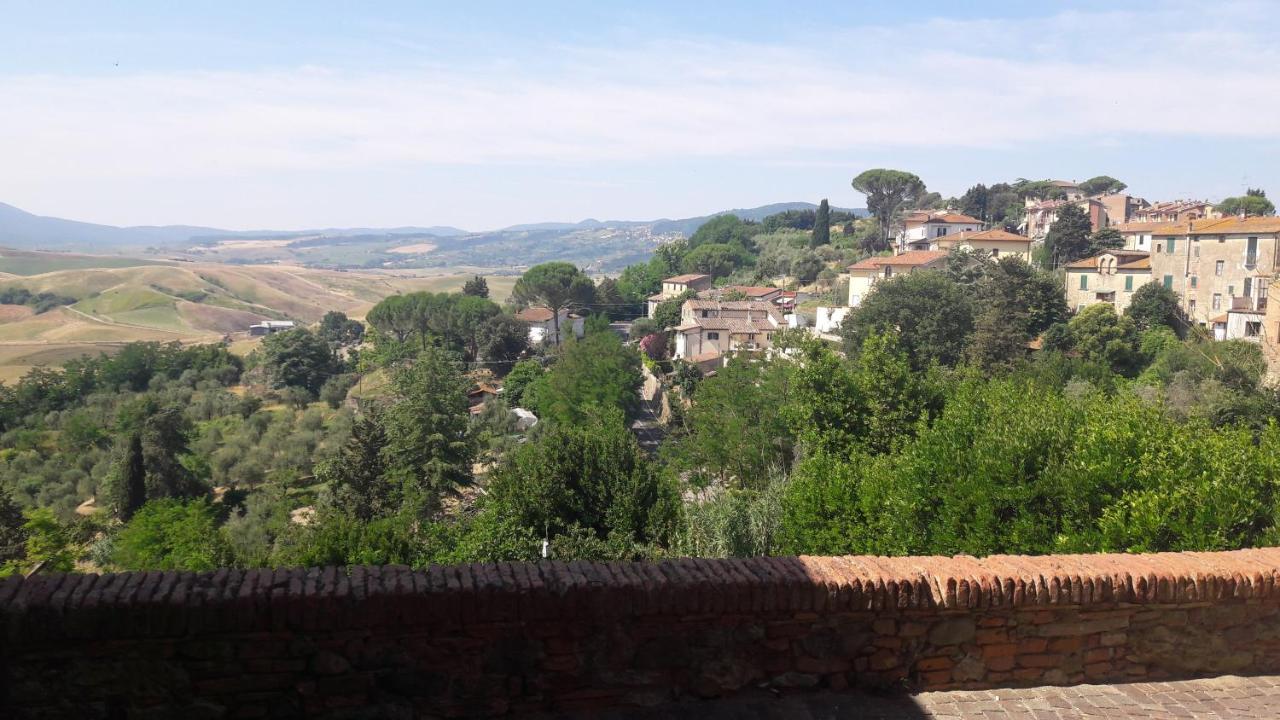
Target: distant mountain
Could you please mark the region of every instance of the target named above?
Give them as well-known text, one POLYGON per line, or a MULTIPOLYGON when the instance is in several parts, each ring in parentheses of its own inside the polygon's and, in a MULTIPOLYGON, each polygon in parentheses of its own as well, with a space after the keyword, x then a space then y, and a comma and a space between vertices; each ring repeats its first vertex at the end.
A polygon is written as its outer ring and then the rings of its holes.
MULTIPOLYGON (((113 250, 151 246, 181 246, 196 242, 220 238, 290 238, 321 236, 337 238, 363 236, 429 236, 437 238, 458 238, 465 237, 554 233, 558 234, 589 230, 648 228, 652 236, 678 233, 688 236, 709 219, 730 213, 746 220, 758 221, 772 214, 789 210, 816 209, 816 205, 805 202, 785 202, 744 209, 732 209, 692 218, 637 221, 602 221, 590 218, 576 223, 554 222, 522 224, 484 233, 473 233, 451 226, 410 226, 390 228, 327 228, 284 231, 279 230, 232 231, 215 228, 183 225, 118 227, 36 215, 0 202, 0 246, 25 249, 64 250, 113 250)), ((857 214, 866 214, 864 209, 852 209, 857 214)))
POLYGON ((0 246, 28 249, 115 249, 132 246, 183 244, 198 238, 251 237, 255 238, 318 235, 342 236, 376 234, 389 235, 430 235, 438 237, 451 237, 469 234, 466 230, 445 226, 380 228, 332 228, 286 231, 271 230, 253 231, 232 231, 208 227, 179 225, 118 227, 36 215, 0 202, 0 246))

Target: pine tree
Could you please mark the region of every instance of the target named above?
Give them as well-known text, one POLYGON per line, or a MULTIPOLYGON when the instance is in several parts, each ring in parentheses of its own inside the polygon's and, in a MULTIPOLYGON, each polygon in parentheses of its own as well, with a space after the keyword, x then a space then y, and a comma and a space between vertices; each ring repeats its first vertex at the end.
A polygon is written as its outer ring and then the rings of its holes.
POLYGON ((816 213, 814 226, 811 237, 810 248, 816 248, 830 243, 830 210, 828 200, 824 198, 821 200, 816 213))
POLYGON ((12 561, 19 560, 25 557, 27 533, 24 527, 25 519, 20 509, 16 504, 6 489, 0 486, 0 566, 12 561))
POLYGON ((323 463, 316 470, 317 478, 330 484, 336 505, 346 514, 365 522, 394 513, 399 507, 398 487, 385 477, 385 462, 382 453, 387 444, 385 428, 377 417, 367 416, 359 419, 353 425, 350 438, 337 457, 323 463))
POLYGON ((107 488, 109 508, 123 521, 127 522, 146 501, 146 471, 140 431, 136 431, 129 434, 122 444, 107 488))

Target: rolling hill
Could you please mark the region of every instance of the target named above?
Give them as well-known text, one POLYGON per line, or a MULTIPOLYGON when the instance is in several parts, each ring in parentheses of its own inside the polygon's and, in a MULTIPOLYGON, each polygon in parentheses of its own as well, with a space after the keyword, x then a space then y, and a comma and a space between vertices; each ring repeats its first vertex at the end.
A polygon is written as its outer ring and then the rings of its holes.
MULTIPOLYGON (((228 337, 243 341, 248 325, 267 319, 292 319, 303 324, 315 322, 332 309, 358 318, 383 297, 400 292, 457 290, 469 275, 455 273, 427 275, 319 270, 293 266, 228 265, 215 263, 170 263, 0 249, 0 287, 24 287, 34 293, 51 292, 75 299, 74 303, 38 314, 26 306, 0 305, 0 380, 13 380, 33 366, 56 364, 73 357, 112 351, 128 341, 211 342, 228 337), (91 267, 96 259, 106 266, 91 267)), ((489 277, 489 284, 495 300, 505 299, 515 278, 489 277)), ((238 341, 235 346, 248 349, 252 344, 238 341)))

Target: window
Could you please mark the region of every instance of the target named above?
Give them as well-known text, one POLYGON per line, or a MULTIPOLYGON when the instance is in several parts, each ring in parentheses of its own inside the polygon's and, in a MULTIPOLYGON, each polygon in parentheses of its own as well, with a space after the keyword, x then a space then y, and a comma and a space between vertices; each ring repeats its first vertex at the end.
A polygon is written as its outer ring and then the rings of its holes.
POLYGON ((1087 275, 1082 273, 1079 279, 1079 290, 1087 290, 1087 275))
POLYGON ((1164 275, 1163 280, 1163 284, 1166 289, 1173 289, 1173 275, 1164 275))
POLYGON ((1234 285, 1228 285, 1227 290, 1227 297, 1235 297, 1234 285))
POLYGON ((1224 260, 1218 260, 1215 264, 1215 276, 1222 276, 1224 268, 1224 260))
POLYGON ((1168 238, 1167 251, 1170 255, 1171 254, 1175 253, 1176 242, 1176 238, 1168 238))
POLYGON ((1200 255, 1200 251, 1199 238, 1195 238, 1193 241, 1193 255, 1198 258, 1200 255))
POLYGON ((719 340, 719 332, 707 332, 707 340, 719 340))
POLYGON ((1218 243, 1225 243, 1225 239, 1226 241, 1225 235, 1221 235, 1219 236, 1218 237, 1218 243))
POLYGON ((1133 291, 1133 275, 1126 275, 1125 280, 1125 291, 1133 291))
POLYGON ((710 311, 705 309, 701 310, 701 317, 704 318, 708 318, 710 315, 710 311))
POLYGON ((1251 268, 1256 266, 1257 258, 1257 251, 1258 237, 1249 237, 1247 241, 1245 264, 1247 267, 1251 268))
POLYGON ((999 253, 999 249, 992 249, 991 252, 991 257, 994 257, 992 258, 998 257, 999 253))
POLYGON ((946 235, 948 228, 944 226, 943 227, 939 227, 935 229, 935 237, 941 237, 946 235))
POLYGON ((1257 337, 1261 332, 1261 321, 1245 321, 1244 337, 1257 337))
POLYGON ((1212 296, 1212 310, 1217 311, 1221 309, 1222 297, 1220 293, 1214 293, 1212 296))
POLYGON ((1245 297, 1252 297, 1253 293, 1253 285, 1252 278, 1244 278, 1243 293, 1245 297))
POLYGON ((1195 290, 1198 286, 1198 276, 1192 275, 1190 278, 1190 287, 1195 290))
POLYGON ((1163 244, 1161 243, 1157 243, 1156 246, 1156 252, 1159 253, 1163 251, 1163 244))
POLYGON ((1196 307, 1196 300, 1192 299, 1188 301, 1188 314, 1194 314, 1196 307))

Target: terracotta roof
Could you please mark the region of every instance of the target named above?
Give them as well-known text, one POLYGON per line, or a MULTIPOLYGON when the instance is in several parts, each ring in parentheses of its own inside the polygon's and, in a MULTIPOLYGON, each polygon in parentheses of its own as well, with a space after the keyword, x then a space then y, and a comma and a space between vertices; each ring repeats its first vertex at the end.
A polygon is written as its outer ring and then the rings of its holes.
POLYGON ((1142 251, 1119 249, 1107 251, 1091 257, 1067 263, 1064 267, 1071 269, 1096 269, 1100 258, 1107 254, 1117 258, 1117 269, 1150 269, 1150 257, 1148 252, 1142 251))
POLYGON ((926 265, 947 257, 949 251, 935 250, 915 250, 893 256, 879 256, 865 259, 848 267, 852 270, 875 269, 886 265, 904 267, 916 267, 926 265))
POLYGON ((709 278, 709 276, 704 274, 683 274, 663 279, 664 283, 687 283, 709 278))
POLYGON ((1266 233, 1280 233, 1280 218, 1272 216, 1257 216, 1242 218, 1232 216, 1223 218, 1192 221, 1190 231, 1185 230, 1185 226, 1178 224, 1170 226, 1184 228, 1182 232, 1193 235, 1206 234, 1212 235, 1223 234, 1231 234, 1251 232, 1266 233))
POLYGON ((1129 232, 1143 232, 1152 230, 1166 226, 1169 223, 1162 221, 1152 221, 1148 222, 1130 222, 1117 224, 1113 226, 1116 230, 1122 233, 1129 232))
POLYGON ((941 215, 931 216, 925 223, 964 223, 981 224, 982 221, 967 215, 955 213, 946 213, 941 215))
POLYGON ((773 312, 774 308, 769 302, 745 300, 741 301, 722 301, 703 299, 690 299, 684 303, 692 309, 743 310, 756 310, 766 313, 773 312))
POLYGON ((1228 319, 1228 314, 1225 313, 1223 314, 1211 319, 1209 322, 1212 324, 1223 323, 1227 323, 1229 318, 1228 319))
POLYGON ((545 322, 551 320, 555 316, 550 309, 543 307, 531 307, 516 313, 514 317, 518 320, 526 322, 545 322))
POLYGON ((759 298, 781 292, 780 288, 756 286, 724 286, 724 287, 708 289, 703 291, 698 294, 700 298, 709 299, 713 299, 722 296, 723 294, 736 291, 750 298, 759 298))
POLYGON ((966 231, 929 239, 933 241, 959 241, 970 240, 1022 242, 1027 243, 1033 242, 1030 237, 1008 232, 1002 229, 992 229, 981 231, 966 231))

